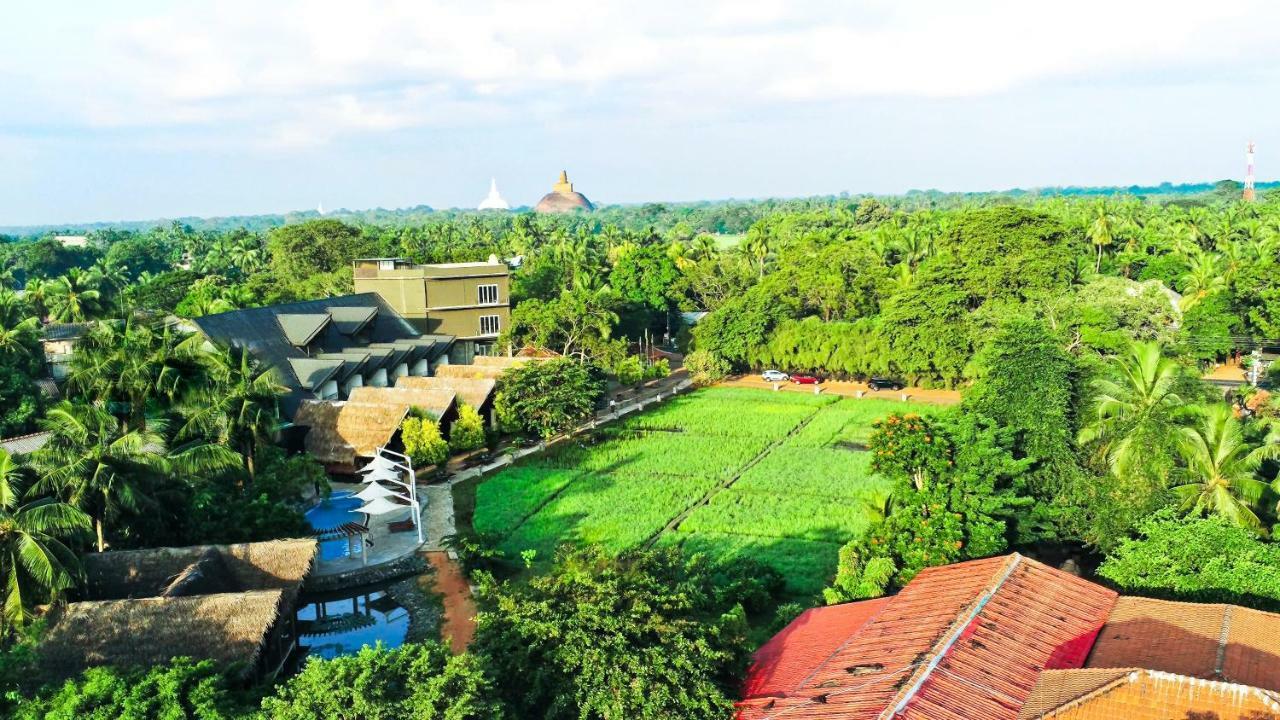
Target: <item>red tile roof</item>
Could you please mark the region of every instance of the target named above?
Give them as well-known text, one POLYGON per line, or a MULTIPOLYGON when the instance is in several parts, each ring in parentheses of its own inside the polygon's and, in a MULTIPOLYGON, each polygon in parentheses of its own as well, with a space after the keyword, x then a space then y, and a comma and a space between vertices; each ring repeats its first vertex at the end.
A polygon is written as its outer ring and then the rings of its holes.
POLYGON ((1224 681, 1280 691, 1280 615, 1231 605, 1183 603, 1134 597, 1121 597, 1097 640, 1087 662, 1088 667, 1139 667, 1205 679, 1224 681))
POLYGON ((825 660, 860 630, 892 598, 885 597, 872 600, 808 609, 755 652, 742 697, 751 698, 769 695, 782 695, 794 690, 825 660))
MULTIPOLYGON (((1116 599, 1114 592, 1015 554, 925 570, 875 612, 870 619, 816 665, 800 684, 778 696, 750 697, 739 704, 741 720, 820 718, 831 720, 858 720, 887 717, 951 720, 1015 720, 1043 668, 1079 668, 1116 599)), ((788 678, 802 674, 793 668, 788 678)))

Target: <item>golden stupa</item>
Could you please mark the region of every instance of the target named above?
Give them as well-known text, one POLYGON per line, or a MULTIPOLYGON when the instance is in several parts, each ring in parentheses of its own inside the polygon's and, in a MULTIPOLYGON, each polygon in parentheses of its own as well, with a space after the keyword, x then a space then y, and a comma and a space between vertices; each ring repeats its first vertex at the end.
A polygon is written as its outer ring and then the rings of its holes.
POLYGON ((562 170, 558 181, 553 186, 552 191, 544 196, 535 207, 533 211, 543 213, 563 213, 581 210, 589 211, 594 209, 593 205, 583 194, 574 191, 572 183, 568 180, 566 171, 562 170))

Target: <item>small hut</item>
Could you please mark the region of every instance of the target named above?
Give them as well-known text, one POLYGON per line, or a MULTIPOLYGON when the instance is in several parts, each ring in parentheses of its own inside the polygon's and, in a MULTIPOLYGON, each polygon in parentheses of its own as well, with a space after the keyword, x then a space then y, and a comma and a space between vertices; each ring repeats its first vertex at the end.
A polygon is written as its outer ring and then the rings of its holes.
POLYGON ((437 420, 443 433, 447 436, 448 430, 457 415, 456 394, 452 389, 444 387, 430 387, 402 385, 401 381, 414 376, 403 376, 397 380, 397 387, 389 388, 364 387, 353 389, 349 401, 370 404, 400 405, 410 409, 422 410, 437 420))
POLYGON ((476 409, 488 424, 493 422, 493 402, 496 380, 491 378, 462 378, 441 376, 429 377, 408 376, 397 379, 396 388, 411 388, 434 389, 453 393, 459 403, 464 403, 476 409))
POLYGON ((164 548, 91 554, 84 559, 86 578, 85 599, 51 611, 49 631, 38 649, 41 669, 50 680, 70 677, 89 667, 103 665, 142 666, 166 663, 175 656, 209 659, 234 670, 246 682, 276 673, 296 645, 294 614, 298 593, 312 567, 317 541, 301 539, 231 545, 164 548))
POLYGON ((354 474, 359 458, 372 458, 378 447, 392 445, 409 410, 408 405, 355 402, 303 401, 299 406, 294 423, 308 428, 304 444, 307 451, 324 465, 329 472, 337 474, 354 474))

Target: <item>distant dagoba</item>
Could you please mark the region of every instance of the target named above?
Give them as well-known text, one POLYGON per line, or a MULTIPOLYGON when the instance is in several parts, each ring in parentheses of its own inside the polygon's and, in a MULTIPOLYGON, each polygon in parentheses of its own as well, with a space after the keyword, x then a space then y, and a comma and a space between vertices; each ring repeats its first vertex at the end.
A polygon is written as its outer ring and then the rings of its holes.
POLYGON ((509 205, 500 194, 496 185, 496 179, 491 178, 491 184, 488 195, 478 206, 478 210, 509 210, 509 205))
POLYGON ((591 211, 595 208, 590 201, 582 194, 574 191, 572 183, 568 180, 566 171, 562 170, 558 182, 553 186, 553 190, 542 198, 534 208, 535 212, 544 213, 564 213, 579 210, 591 211))

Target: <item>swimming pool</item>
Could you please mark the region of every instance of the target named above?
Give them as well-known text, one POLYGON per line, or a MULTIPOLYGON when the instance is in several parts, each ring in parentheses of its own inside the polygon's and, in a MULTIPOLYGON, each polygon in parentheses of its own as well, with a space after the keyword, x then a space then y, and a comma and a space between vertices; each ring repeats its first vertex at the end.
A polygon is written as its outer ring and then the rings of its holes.
POLYGON ((407 610, 392 599, 386 592, 385 585, 376 585, 305 597, 296 614, 299 630, 299 644, 308 654, 330 659, 342 655, 354 654, 366 645, 372 646, 380 642, 387 648, 399 647, 406 639, 410 619, 407 610))
MULTIPOLYGON (((306 512, 305 516, 309 524, 318 531, 334 529, 347 522, 363 523, 364 515, 355 511, 364 504, 349 491, 339 491, 333 493, 326 499, 306 512)), ((334 560, 349 556, 349 544, 347 538, 337 538, 319 542, 319 560, 334 560)))

